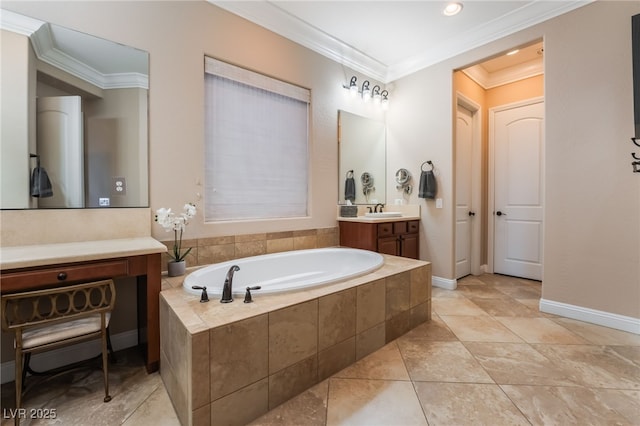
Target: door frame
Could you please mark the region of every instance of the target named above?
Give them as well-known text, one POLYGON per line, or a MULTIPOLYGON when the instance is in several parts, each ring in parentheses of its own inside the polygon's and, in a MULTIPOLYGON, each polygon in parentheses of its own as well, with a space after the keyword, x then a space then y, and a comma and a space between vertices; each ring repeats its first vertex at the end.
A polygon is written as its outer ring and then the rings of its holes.
MULTIPOLYGON (((488 114, 488 206, 487 210, 488 220, 488 243, 486 273, 494 273, 494 255, 495 233, 494 219, 495 197, 495 142, 494 137, 495 115, 498 112, 542 102, 544 106, 545 99, 544 96, 539 96, 490 108, 488 114)), ((542 171, 543 179, 542 183, 543 199, 544 201, 545 187, 545 181, 544 176, 545 166, 544 157, 546 142, 546 131, 543 129, 545 133, 542 149, 542 171)), ((543 234, 544 236, 545 210, 545 205, 543 200, 543 234)), ((542 259, 544 259, 544 246, 542 259)), ((541 270, 544 270, 544 262, 541 270)))
MULTIPOLYGON (((473 127, 472 140, 472 167, 471 174, 472 178, 471 191, 471 203, 476 214, 471 223, 471 275, 479 275, 486 271, 485 265, 481 265, 481 246, 482 242, 481 229, 481 225, 485 219, 485 210, 482 203, 482 174, 483 170, 482 163, 482 106, 458 91, 456 93, 456 103, 454 123, 457 123, 458 106, 462 106, 472 113, 472 123, 473 127)), ((455 219, 455 207, 454 209, 454 227, 453 231, 454 253, 455 253, 456 232, 455 219)), ((454 182, 454 201, 457 194, 455 194, 457 182, 454 182)), ((455 133, 454 136, 454 165, 456 160, 455 153, 455 133)), ((457 124, 454 124, 454 132, 456 132, 457 124)), ((454 276, 455 274, 455 264, 454 266, 454 276)), ((455 172, 453 175, 455 180, 455 172)))

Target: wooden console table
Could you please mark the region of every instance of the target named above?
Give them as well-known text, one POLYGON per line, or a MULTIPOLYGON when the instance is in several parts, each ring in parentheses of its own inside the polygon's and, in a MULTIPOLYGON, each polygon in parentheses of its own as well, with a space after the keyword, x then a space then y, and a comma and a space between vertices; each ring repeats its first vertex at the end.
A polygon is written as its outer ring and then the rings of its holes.
POLYGON ((137 282, 138 300, 138 341, 143 344, 146 336, 145 353, 147 373, 159 370, 160 354, 159 310, 159 294, 161 287, 161 254, 167 250, 164 245, 149 237, 124 239, 9 247, 0 247, 0 293, 7 293, 53 287, 110 278, 135 277, 137 282))

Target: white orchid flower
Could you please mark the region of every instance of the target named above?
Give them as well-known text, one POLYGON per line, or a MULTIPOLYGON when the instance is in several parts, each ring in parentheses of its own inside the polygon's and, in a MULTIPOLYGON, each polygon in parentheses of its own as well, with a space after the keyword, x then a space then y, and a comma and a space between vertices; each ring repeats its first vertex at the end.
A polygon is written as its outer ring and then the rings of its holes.
POLYGON ((193 203, 188 203, 183 206, 184 212, 177 216, 170 210, 172 209, 162 208, 156 210, 155 221, 159 223, 167 232, 174 231, 174 244, 172 252, 168 255, 176 261, 182 261, 192 249, 188 248, 184 253, 181 254, 182 236, 189 219, 195 217, 196 211, 196 207, 193 203))

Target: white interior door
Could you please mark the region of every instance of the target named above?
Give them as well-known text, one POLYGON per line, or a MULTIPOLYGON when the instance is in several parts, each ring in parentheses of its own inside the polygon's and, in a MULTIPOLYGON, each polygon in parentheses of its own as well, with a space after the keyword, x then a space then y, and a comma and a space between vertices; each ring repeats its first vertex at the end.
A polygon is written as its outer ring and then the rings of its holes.
POLYGON ((41 166, 45 168, 52 184, 53 196, 48 198, 39 198, 38 207, 58 208, 67 207, 84 207, 84 155, 82 129, 81 96, 62 96, 60 97, 45 97, 37 99, 37 152, 40 157, 41 166))
POLYGON ((471 274, 472 236, 472 220, 475 213, 472 208, 472 163, 473 141, 473 113, 459 104, 457 107, 456 134, 456 227, 455 255, 456 261, 456 279, 471 274))
POLYGON ((542 281, 543 265, 543 195, 544 105, 542 101, 495 111, 493 118, 494 176, 494 272, 542 281))

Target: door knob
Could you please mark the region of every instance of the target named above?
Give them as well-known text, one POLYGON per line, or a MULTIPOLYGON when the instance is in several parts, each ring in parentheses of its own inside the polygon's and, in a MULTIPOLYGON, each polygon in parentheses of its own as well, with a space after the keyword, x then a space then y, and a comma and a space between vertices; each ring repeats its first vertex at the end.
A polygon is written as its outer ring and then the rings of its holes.
POLYGON ((469 211, 468 214, 470 216, 475 216, 475 212, 469 211))
POLYGON ((501 211, 497 211, 496 214, 498 216, 500 216, 505 215, 506 217, 506 213, 502 213, 501 211))

